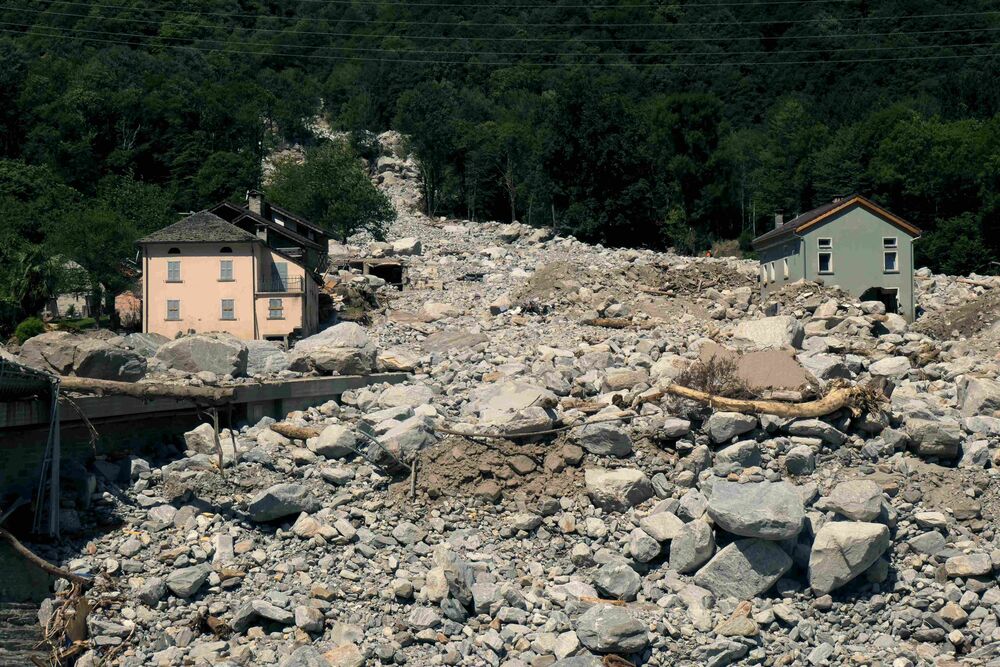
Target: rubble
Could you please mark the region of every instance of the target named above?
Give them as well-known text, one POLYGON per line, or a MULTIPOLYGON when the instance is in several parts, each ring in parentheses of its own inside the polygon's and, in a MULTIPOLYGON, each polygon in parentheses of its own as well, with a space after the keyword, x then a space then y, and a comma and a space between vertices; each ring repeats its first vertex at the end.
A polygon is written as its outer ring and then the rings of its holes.
MULTIPOLYGON (((384 306, 369 311, 369 326, 344 321, 283 351, 270 344, 247 344, 244 373, 256 376, 405 370, 408 382, 349 391, 338 400, 233 430, 223 476, 214 464, 214 429, 200 425, 174 446, 139 457, 95 461, 79 494, 63 496, 82 533, 59 544, 32 545, 52 562, 95 577, 92 635, 84 641, 94 663, 116 646, 113 663, 125 666, 186 664, 550 666, 740 664, 990 665, 1000 648, 1000 535, 997 530, 1000 425, 995 331, 964 311, 965 302, 989 305, 995 288, 927 274, 918 281, 918 299, 929 320, 909 323, 831 286, 797 282, 761 302, 755 262, 599 247, 518 223, 440 219, 421 215, 416 166, 397 135, 386 135, 375 178, 401 212, 384 245, 362 236, 349 239, 344 256, 405 255, 409 280, 402 292, 366 279, 384 306), (749 397, 817 411, 789 415, 666 390, 705 357, 729 357, 749 397), (852 391, 853 402, 822 402, 852 391), (594 326, 603 317, 623 327, 594 326)), ((171 350, 180 341, 128 341, 149 365, 148 375, 202 386, 238 384, 240 348, 212 356, 226 367, 188 366, 171 350)))

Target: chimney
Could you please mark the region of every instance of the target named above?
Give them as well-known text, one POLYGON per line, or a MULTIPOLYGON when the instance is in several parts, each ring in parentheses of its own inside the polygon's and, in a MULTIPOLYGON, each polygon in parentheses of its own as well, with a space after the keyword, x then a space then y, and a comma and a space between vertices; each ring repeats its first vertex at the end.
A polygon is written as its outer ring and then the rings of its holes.
POLYGON ((246 196, 247 206, 250 211, 258 215, 263 217, 264 202, 264 198, 262 193, 256 190, 249 190, 246 196))
POLYGON ((776 229, 782 226, 783 222, 784 222, 783 218, 783 214, 779 212, 774 215, 774 228, 776 229))

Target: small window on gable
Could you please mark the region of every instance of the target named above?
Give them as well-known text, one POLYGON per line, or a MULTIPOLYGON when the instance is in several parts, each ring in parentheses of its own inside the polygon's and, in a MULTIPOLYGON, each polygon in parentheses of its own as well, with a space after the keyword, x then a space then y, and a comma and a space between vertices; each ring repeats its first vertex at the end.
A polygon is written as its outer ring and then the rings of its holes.
POLYGON ((233 252, 232 248, 227 246, 221 247, 219 253, 224 254, 232 254, 233 252))
POLYGON ((896 251, 884 251, 884 265, 883 269, 885 273, 895 273, 899 271, 897 261, 898 259, 896 251))
POLYGON ((829 274, 833 272, 833 267, 832 252, 818 252, 818 273, 823 274, 829 274))
POLYGON ((181 254, 180 249, 176 247, 172 247, 168 249, 167 254, 170 255, 177 255, 181 254))
POLYGON ((819 237, 817 241, 818 248, 825 249, 832 249, 833 245, 832 238, 826 237, 819 237))
POLYGON ((897 237, 883 237, 883 247, 886 248, 893 248, 893 249, 898 247, 898 242, 897 237))

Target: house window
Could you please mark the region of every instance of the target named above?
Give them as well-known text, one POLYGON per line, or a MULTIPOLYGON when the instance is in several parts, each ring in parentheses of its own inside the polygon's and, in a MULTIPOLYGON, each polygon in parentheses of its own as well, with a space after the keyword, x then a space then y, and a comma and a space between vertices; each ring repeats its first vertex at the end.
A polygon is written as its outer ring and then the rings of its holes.
POLYGON ((789 264, 787 258, 783 260, 783 279, 788 281, 790 275, 789 268, 789 264))
POLYGON ((280 298, 269 298, 268 319, 284 319, 283 308, 283 300, 280 298))
POLYGON ((220 260, 220 281, 233 281, 233 260, 229 259, 220 260))
POLYGON ((770 278, 770 282, 773 283, 775 282, 775 267, 774 262, 770 262, 769 266, 770 278))
POLYGON ((167 314, 166 319, 168 320, 175 321, 180 320, 180 300, 167 300, 167 314))
POLYGON ((890 248, 894 249, 898 247, 897 237, 883 237, 883 248, 890 248))
POLYGON ((224 254, 232 254, 233 251, 231 247, 226 246, 221 248, 220 249, 219 253, 224 254))
POLYGON ((767 281, 767 270, 766 265, 761 265, 760 279, 762 283, 766 283, 767 281))
POLYGON ((826 237, 822 237, 817 239, 817 244, 819 249, 832 249, 833 245, 832 242, 832 238, 826 237))
POLYGON ((272 264, 271 279, 272 287, 271 291, 282 292, 287 290, 288 280, 288 266, 287 262, 275 262, 272 264))
POLYGON ((833 273, 833 267, 832 252, 818 252, 818 273, 823 274, 828 274, 833 273))
POLYGON ((897 273, 899 269, 897 263, 897 251, 884 251, 884 264, 883 268, 885 273, 897 273))
POLYGON ((176 247, 172 247, 168 249, 167 254, 170 255, 177 255, 181 254, 179 248, 176 247))
POLYGON ((179 260, 167 261, 167 282, 181 282, 181 264, 179 260))
POLYGON ((221 320, 235 320, 234 299, 221 299, 221 320))

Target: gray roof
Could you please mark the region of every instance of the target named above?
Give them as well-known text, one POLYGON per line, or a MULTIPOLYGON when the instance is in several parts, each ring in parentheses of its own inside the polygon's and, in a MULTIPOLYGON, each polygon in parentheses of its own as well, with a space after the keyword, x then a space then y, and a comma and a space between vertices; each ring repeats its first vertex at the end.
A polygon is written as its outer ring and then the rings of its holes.
POLYGON ((790 234, 795 231, 798 227, 814 219, 841 205, 845 200, 853 197, 853 194, 848 197, 829 202, 799 215, 791 220, 759 236, 753 240, 753 246, 758 246, 790 234))
POLYGON ((186 217, 175 223, 150 234, 138 240, 139 244, 148 243, 173 242, 181 243, 192 242, 244 242, 257 240, 256 236, 224 220, 220 217, 208 211, 203 210, 186 217))

